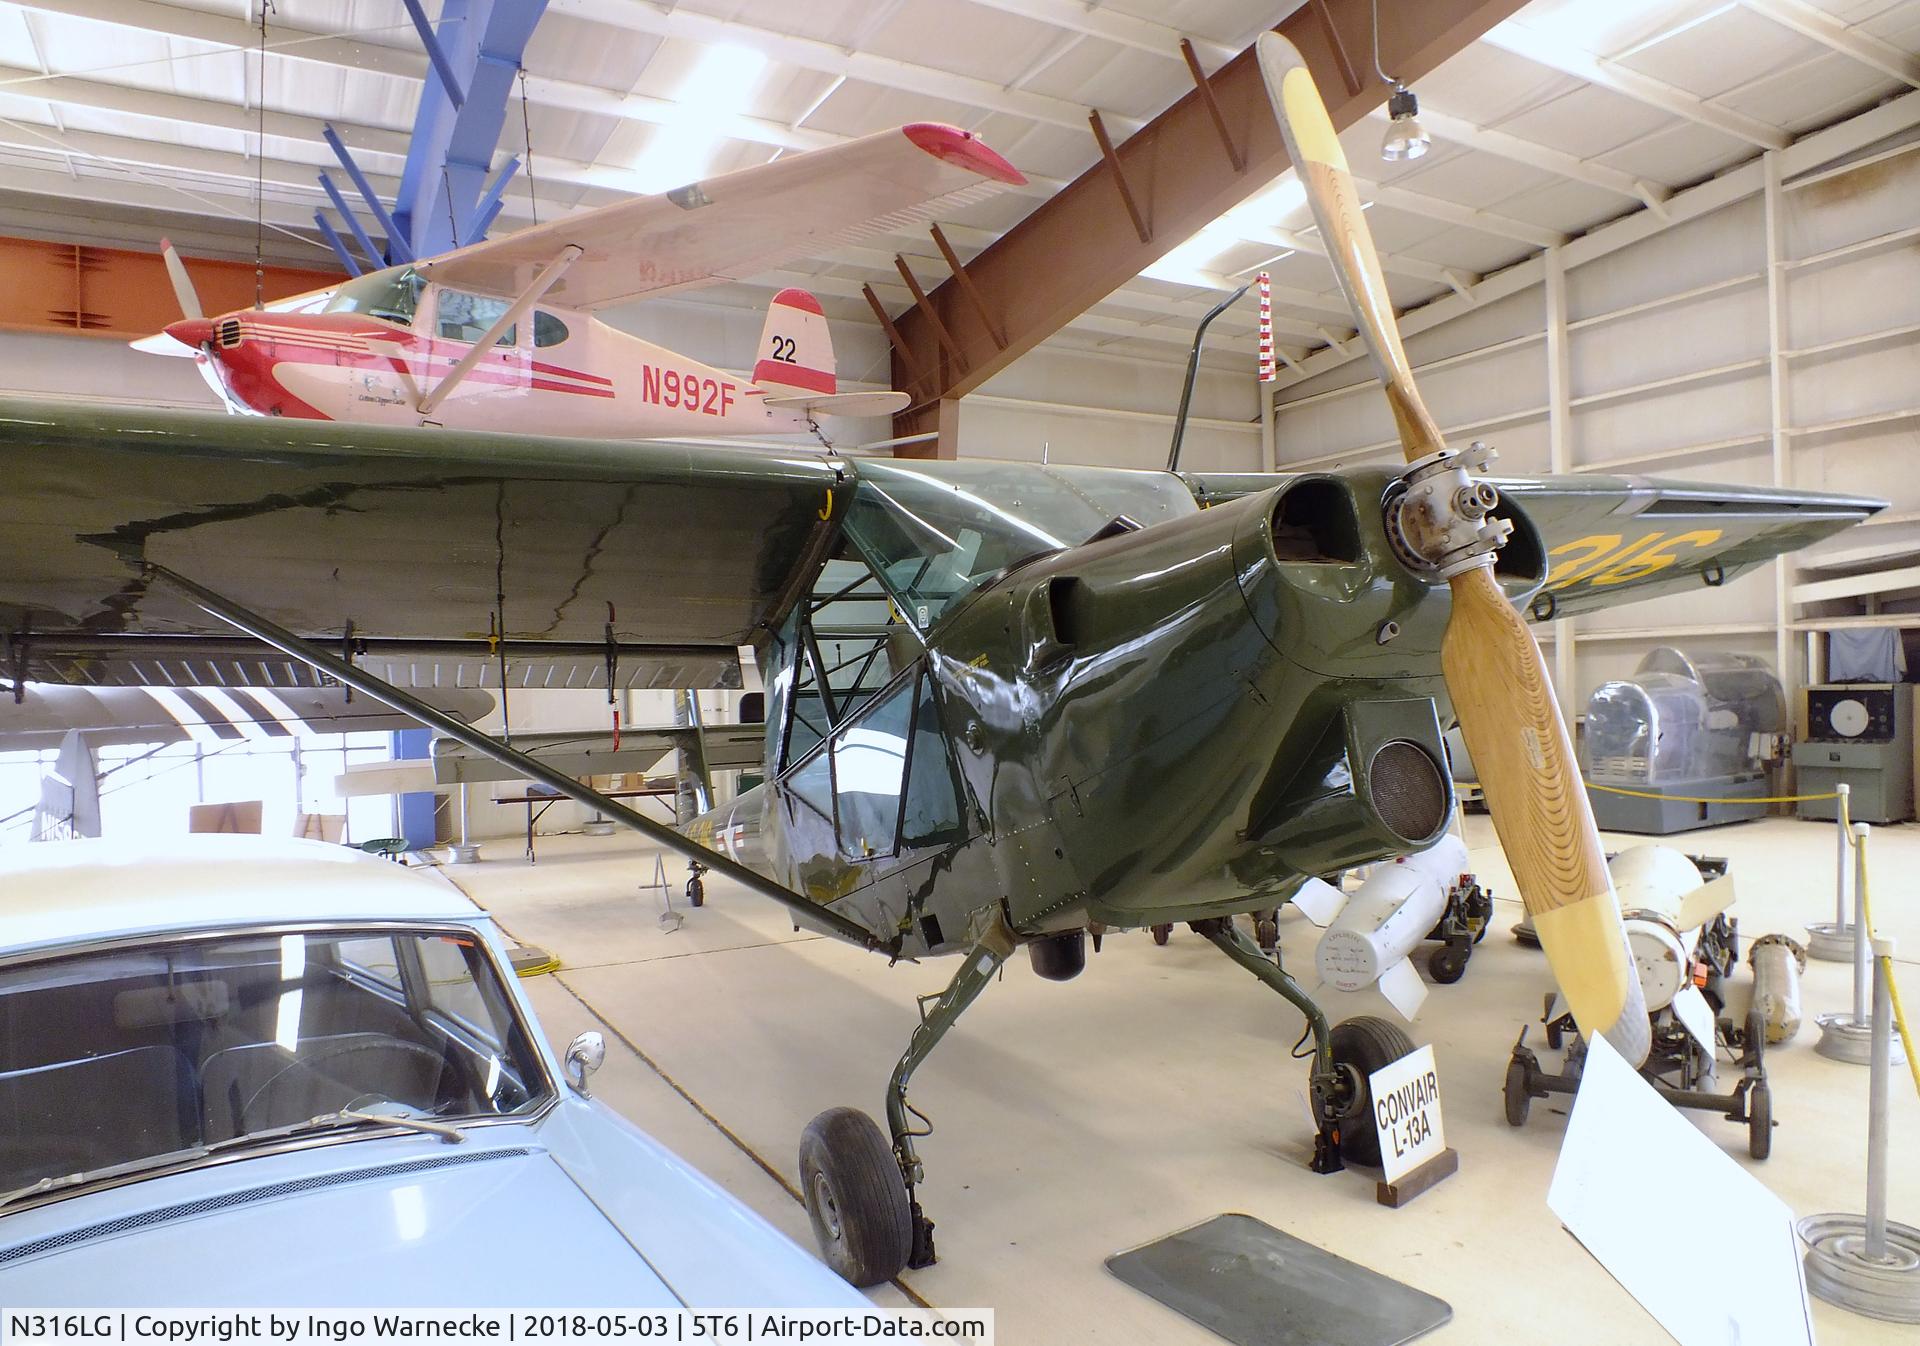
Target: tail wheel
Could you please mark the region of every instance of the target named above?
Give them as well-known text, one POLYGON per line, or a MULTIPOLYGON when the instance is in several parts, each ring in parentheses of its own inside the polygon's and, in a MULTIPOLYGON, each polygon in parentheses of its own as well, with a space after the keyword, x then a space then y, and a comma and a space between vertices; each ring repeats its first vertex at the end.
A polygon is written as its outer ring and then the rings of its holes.
POLYGON ((1256 921, 1255 931, 1257 944, 1263 952, 1272 953, 1277 949, 1279 941, 1279 931, 1276 916, 1263 916, 1256 921))
POLYGON ((1510 1061, 1505 1077, 1504 1090, 1505 1117, 1509 1125, 1517 1128, 1524 1125, 1529 1115, 1531 1099, 1528 1083, 1528 1069, 1524 1061, 1516 1059, 1510 1061))
POLYGON ((1151 932, 1154 942, 1158 946, 1165 946, 1169 941, 1173 928, 1171 924, 1156 924, 1151 927, 1151 932))
POLYGON ((857 1109, 842 1107, 825 1111, 813 1119, 802 1134, 799 1155, 800 1181, 805 1203, 822 1258, 842 1279, 864 1289, 894 1278, 906 1267, 912 1246, 912 1220, 908 1192, 890 1143, 873 1119, 857 1109))
POLYGON ((1405 1032, 1396 1025, 1377 1016, 1358 1016, 1335 1025, 1331 1033, 1331 1049, 1335 1065, 1351 1067, 1359 1081, 1358 1097, 1340 1127, 1340 1156, 1351 1163, 1377 1167, 1380 1162, 1379 1138, 1373 1124, 1370 1079, 1373 1072, 1414 1051, 1414 1044, 1405 1032))
POLYGON ((1766 1160, 1770 1155, 1772 1125, 1770 1091, 1767 1082, 1763 1079, 1754 1083, 1748 1092, 1747 1105, 1749 1132, 1749 1155, 1756 1160, 1766 1160))
POLYGON ((686 887, 686 896, 689 903, 692 907, 702 907, 704 903, 704 884, 702 879, 697 876, 688 880, 686 887))

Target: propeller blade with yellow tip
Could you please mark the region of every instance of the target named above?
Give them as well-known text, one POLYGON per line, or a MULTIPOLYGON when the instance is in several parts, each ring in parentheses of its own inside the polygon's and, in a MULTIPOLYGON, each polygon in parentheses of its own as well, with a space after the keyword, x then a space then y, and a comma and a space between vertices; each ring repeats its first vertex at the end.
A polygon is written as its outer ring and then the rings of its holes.
MULTIPOLYGON (((1604 1036, 1634 1065, 1646 1059, 1651 1029, 1591 808, 1537 643, 1493 575, 1493 547, 1504 534, 1483 524, 1495 497, 1483 483, 1472 488, 1464 505, 1452 506, 1436 481, 1436 489, 1417 499, 1411 488, 1401 508, 1402 526, 1415 550, 1441 566, 1440 548, 1452 553, 1445 566, 1453 604, 1441 654, 1447 687, 1504 851, 1559 986, 1583 1033, 1604 1036)), ((1257 40, 1257 54, 1270 100, 1340 283, 1382 382, 1408 462, 1419 462, 1445 448, 1444 438, 1415 386, 1375 248, 1341 146, 1314 81, 1296 47, 1269 31, 1257 40)), ((1447 487, 1465 478, 1455 470, 1447 487)))

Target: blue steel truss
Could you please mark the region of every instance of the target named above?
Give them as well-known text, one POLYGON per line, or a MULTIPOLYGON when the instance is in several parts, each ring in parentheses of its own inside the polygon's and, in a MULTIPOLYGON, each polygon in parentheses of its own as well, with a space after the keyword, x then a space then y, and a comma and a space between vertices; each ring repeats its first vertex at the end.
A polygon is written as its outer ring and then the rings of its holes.
POLYGON ((508 101, 528 43, 548 0, 444 0, 437 25, 427 18, 423 0, 404 0, 430 60, 397 199, 390 206, 379 198, 340 137, 329 126, 325 137, 385 245, 378 247, 338 186, 323 172, 321 182, 367 259, 356 257, 324 210, 315 212, 316 224, 350 274, 434 255, 482 239, 501 208, 504 191, 520 163, 512 157, 490 178, 489 167, 503 127, 508 101))

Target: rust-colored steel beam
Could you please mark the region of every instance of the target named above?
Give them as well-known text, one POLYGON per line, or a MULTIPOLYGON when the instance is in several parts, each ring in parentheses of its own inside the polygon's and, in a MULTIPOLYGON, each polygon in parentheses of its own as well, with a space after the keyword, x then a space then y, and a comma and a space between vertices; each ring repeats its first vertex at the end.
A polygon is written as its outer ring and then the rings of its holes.
POLYGON ((1180 45, 1182 54, 1201 98, 1234 171, 1238 173, 1245 171, 1246 164, 1244 156, 1236 145, 1229 131, 1223 114, 1209 84, 1207 75, 1200 63, 1192 42, 1183 36, 1180 45))
POLYGON ((1151 227, 1141 210, 1127 180, 1127 175, 1098 111, 1094 110, 1089 115, 1090 126, 1101 154, 1141 243, 1150 245, 1152 237, 1151 227))
MULTIPOLYGON (((1238 173, 1218 148, 1219 133, 1198 88, 1190 91, 1114 149, 1152 236, 1144 242, 1128 216, 1114 209, 1112 172, 1104 157, 966 265, 969 279, 1002 331, 992 331, 957 279, 935 288, 927 303, 897 317, 897 352, 909 351, 922 367, 943 369, 937 387, 916 390, 916 403, 955 398, 973 390, 1203 227, 1272 182, 1289 164, 1250 48, 1213 72, 1208 84, 1224 123, 1245 158, 1246 170, 1238 173), (964 357, 942 366, 942 330, 964 357)), ((1382 7, 1382 59, 1396 75, 1413 83, 1519 9, 1525 0, 1426 0, 1382 7)), ((1384 102, 1389 89, 1376 79, 1361 79, 1361 90, 1350 93, 1332 33, 1345 34, 1353 48, 1370 31, 1369 0, 1326 0, 1324 24, 1315 4, 1300 7, 1279 26, 1304 54, 1326 98, 1336 128, 1350 127, 1384 102)), ((894 386, 904 387, 907 365, 901 361, 894 386)))
POLYGON ((901 256, 896 254, 895 265, 906 286, 913 295, 918 313, 931 323, 939 344, 964 372, 966 357, 927 295, 901 256))
MULTIPOLYGON (((158 332, 181 316, 160 254, 0 236, 0 274, 8 278, 0 287, 0 329, 94 335, 112 338, 142 337, 158 332)), ((186 265, 208 316, 251 306, 254 300, 254 269, 251 263, 191 258, 186 265)), ((345 277, 337 273, 270 266, 264 272, 265 295, 269 301, 339 284, 345 277)))
POLYGON ((911 383, 919 384, 927 375, 927 371, 923 370, 913 356, 883 304, 870 285, 862 285, 862 293, 885 332, 898 360, 906 366, 911 383))
POLYGON ((1311 6, 1326 35, 1346 89, 1349 95, 1357 95, 1364 89, 1364 82, 1346 48, 1329 0, 1310 0, 1311 6))
POLYGON ((961 261, 936 222, 931 225, 930 232, 933 240, 950 268, 952 275, 994 341, 997 348, 1004 349, 1007 343, 1003 328, 997 323, 961 261))

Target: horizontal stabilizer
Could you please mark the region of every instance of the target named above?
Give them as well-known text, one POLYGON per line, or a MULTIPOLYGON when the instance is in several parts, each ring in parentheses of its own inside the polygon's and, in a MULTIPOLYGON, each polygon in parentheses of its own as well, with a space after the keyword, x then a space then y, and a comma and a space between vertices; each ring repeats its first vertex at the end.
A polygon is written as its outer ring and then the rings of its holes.
POLYGON ((871 416, 892 415, 906 409, 910 402, 909 394, 893 391, 878 391, 826 394, 786 394, 765 397, 764 404, 769 408, 839 416, 871 416))

